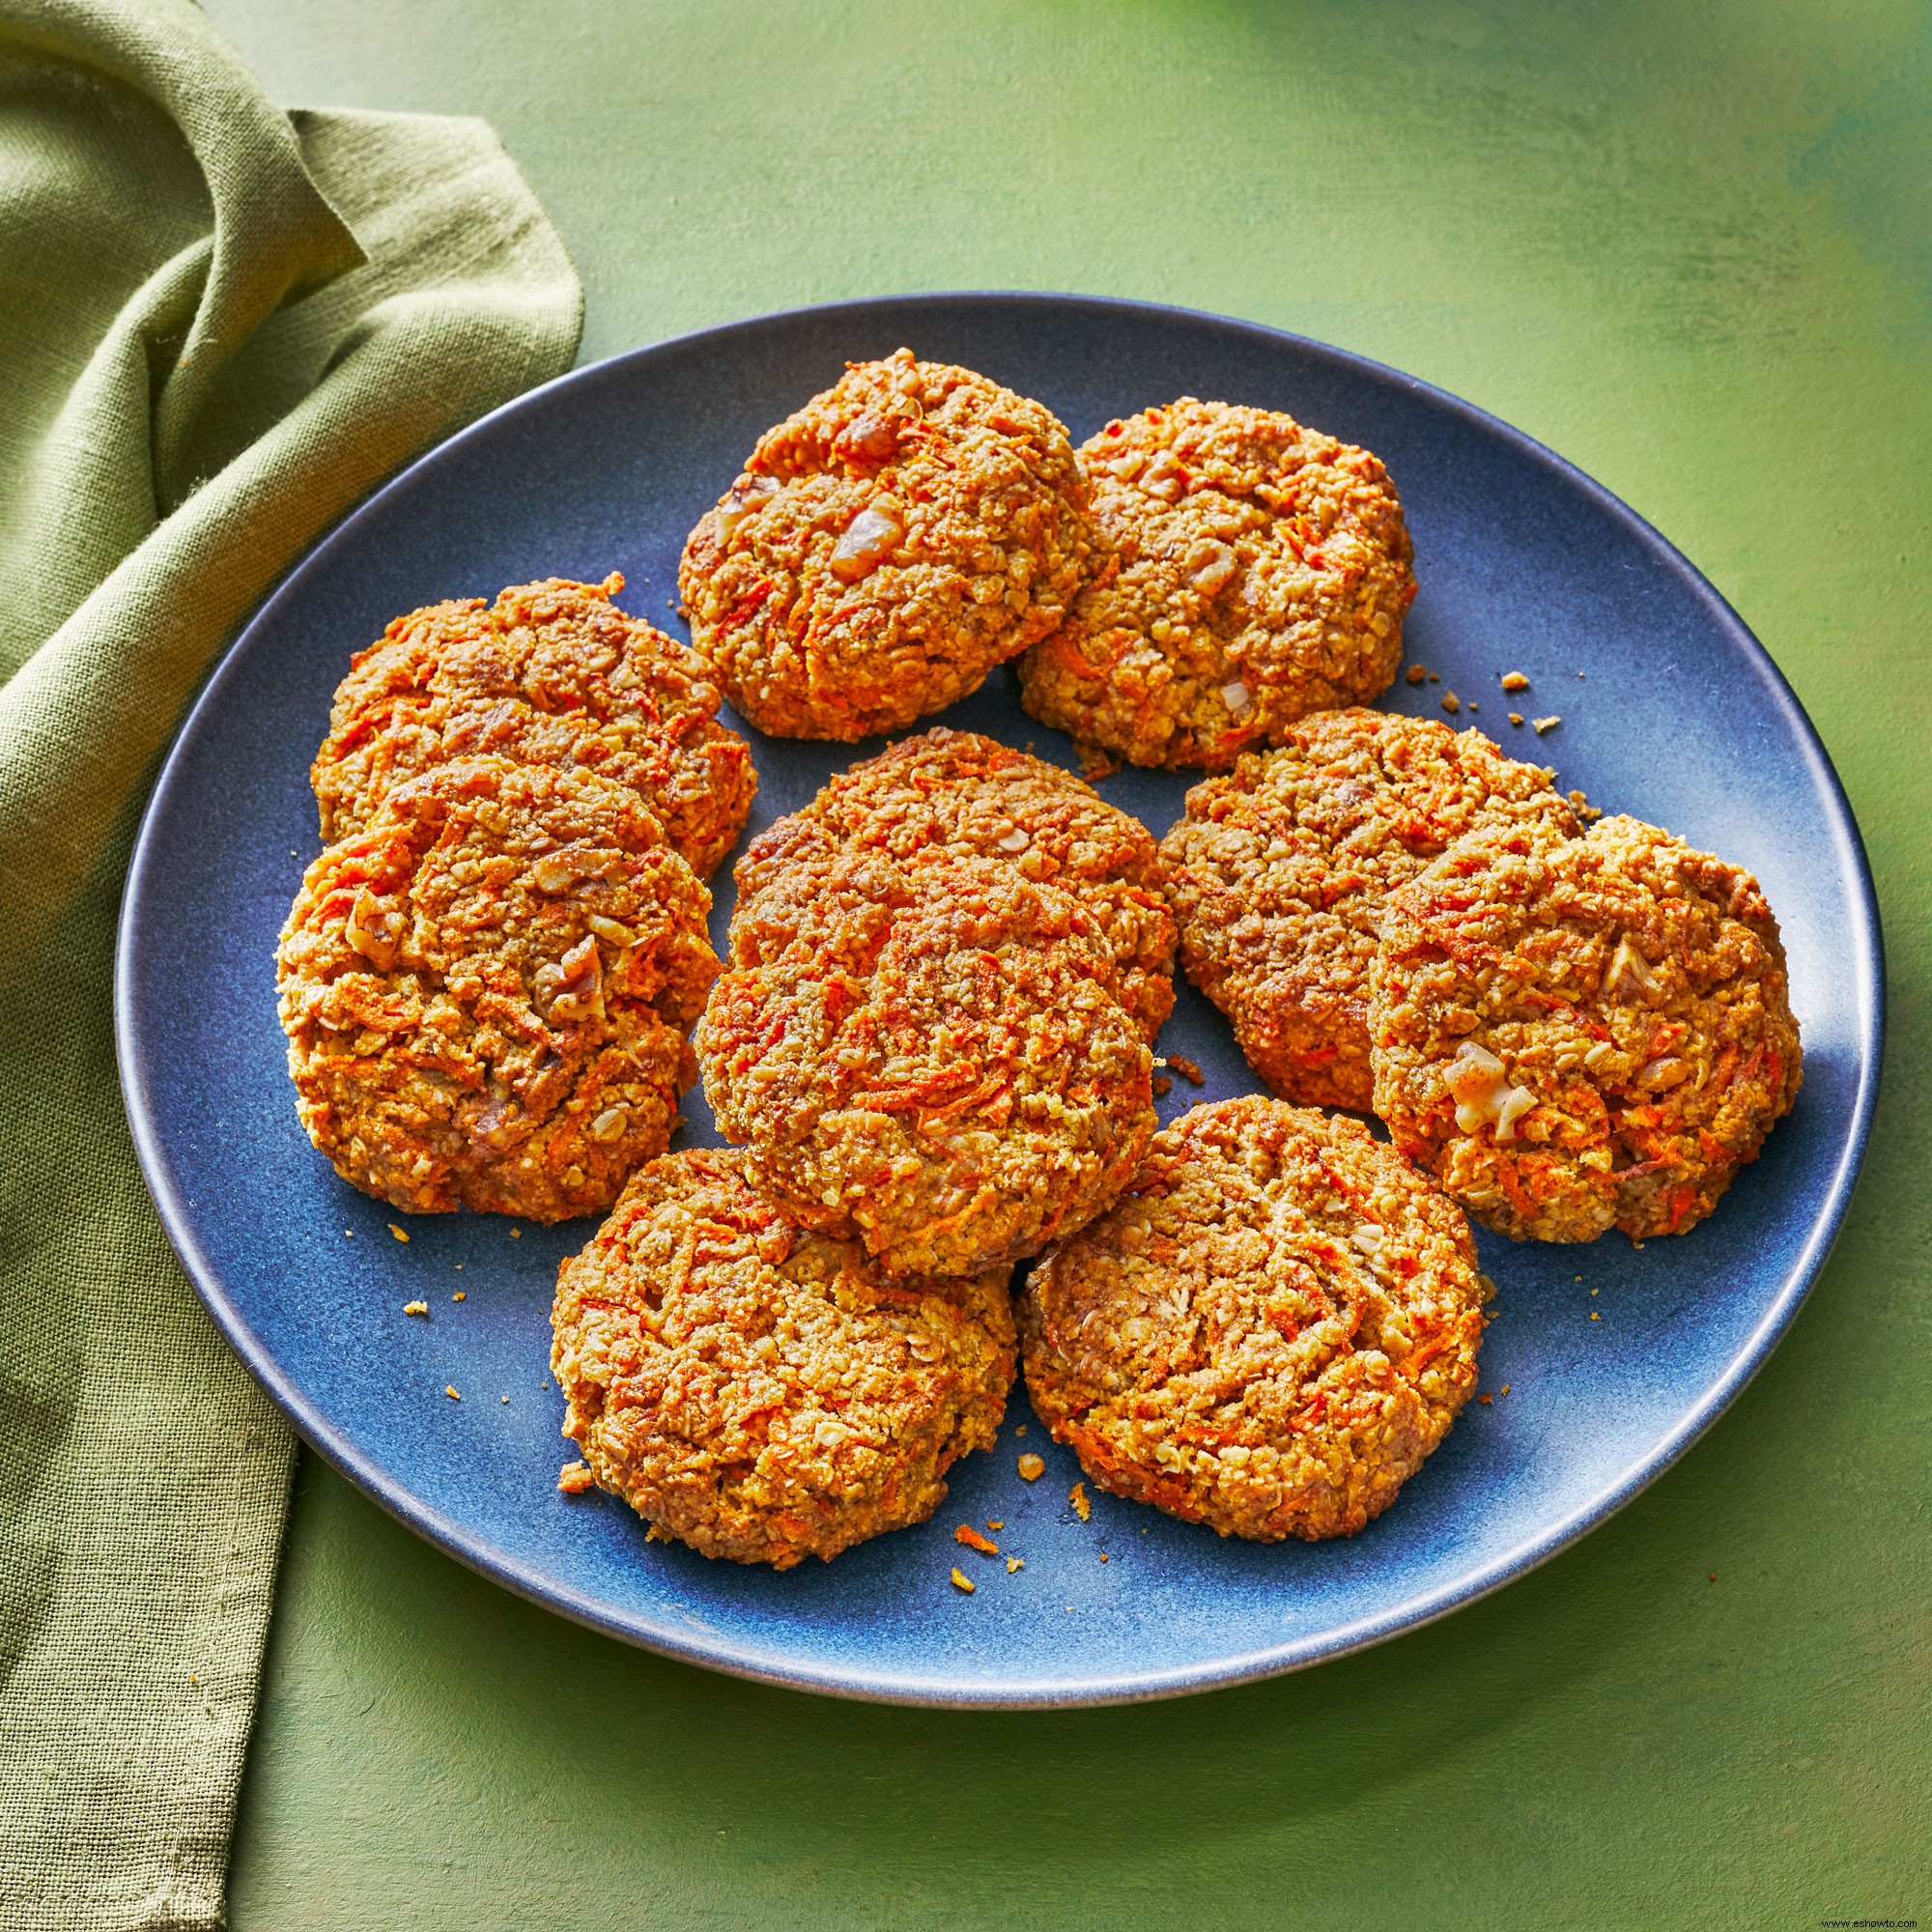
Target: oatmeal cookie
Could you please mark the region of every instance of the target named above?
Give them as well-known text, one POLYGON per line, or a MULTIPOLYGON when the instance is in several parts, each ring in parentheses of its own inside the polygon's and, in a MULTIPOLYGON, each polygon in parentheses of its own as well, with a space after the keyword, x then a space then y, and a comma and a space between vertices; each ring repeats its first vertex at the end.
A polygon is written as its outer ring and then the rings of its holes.
POLYGON ((347 1181, 410 1212, 448 1211, 462 1205, 550 1221, 607 1208, 637 1164, 664 1151, 696 1068, 685 1036, 719 967, 705 936, 710 895, 632 791, 583 771, 484 757, 440 763, 391 792, 368 828, 327 848, 310 867, 282 932, 277 957, 280 1009, 302 1124, 347 1181))
POLYGON ((507 588, 488 607, 477 598, 436 605, 394 620, 377 644, 357 655, 335 696, 329 730, 311 771, 325 840, 335 841, 368 826, 391 787, 446 759, 486 753, 553 766, 582 766, 635 788, 663 825, 668 842, 705 878, 736 841, 750 810, 757 781, 745 740, 716 720, 721 694, 692 651, 611 602, 625 581, 614 572, 600 584, 552 580, 507 588))
POLYGON ((1031 1272, 1019 1300, 1026 1380, 1036 1410, 1099 1487, 1230 1534, 1262 1541, 1350 1535, 1382 1511, 1443 1436, 1475 1385, 1484 1286, 1463 1214, 1359 1122, 1252 1095, 1196 1107, 1157 1134, 1129 1189, 1101 1219, 1056 1246, 1031 1272))
POLYGON ((989 670, 1052 631, 1067 611, 1086 557, 1085 488, 1064 427, 1046 409, 965 369, 922 361, 904 349, 885 360, 851 364, 842 380, 760 439, 738 480, 688 538, 678 581, 695 640, 742 715, 772 735, 849 741, 899 727, 974 691, 989 670))
POLYGON ((856 1542, 927 1519, 946 1493, 945 1471, 964 1453, 992 1445, 1014 1372, 1014 1330, 1005 1269, 951 1280, 887 1279, 854 1243, 802 1227, 750 1183, 740 1155, 710 1150, 673 1153, 641 1169, 586 1249, 561 1266, 553 1315, 553 1371, 568 1405, 566 1425, 600 1486, 623 1498, 659 1532, 711 1556, 787 1569, 810 1554, 828 1560, 856 1542))
POLYGON ((1389 898, 1369 983, 1375 1106, 1400 1147, 1427 1165, 1479 1220, 1517 1238, 1587 1241, 1613 1225, 1634 1237, 1686 1232, 1702 1219, 1796 1097, 1803 1072, 1776 921, 1752 875, 1632 817, 1615 817, 1568 841, 1535 826, 1493 826, 1474 831, 1389 898))
POLYGON ((1388 473, 1377 458, 1273 412, 1186 398, 1108 425, 1079 451, 1092 489, 1093 566, 1066 623, 1031 651, 1018 668, 1027 710, 1083 744, 1143 765, 1227 767, 1243 749, 1281 742, 1288 727, 1310 711, 1372 700, 1389 686, 1402 655, 1401 621, 1415 592, 1410 540, 1388 473))
POLYGON ((1353 708, 1316 714, 1290 726, 1279 750, 1243 755, 1232 773, 1205 781, 1188 793, 1185 815, 1161 841, 1168 892, 1180 922, 1181 957, 1189 979, 1228 1015, 1251 1065, 1283 1098, 1367 1110, 1373 1095, 1367 1016, 1368 978, 1382 899, 1464 834, 1479 826, 1537 823, 1571 838, 1581 828, 1546 769, 1513 761, 1476 729, 1456 733, 1438 723, 1353 708))
POLYGON ((1022 1258, 1100 1211, 1135 1167, 1154 1127, 1150 1047, 1100 922, 1071 894, 974 855, 911 867, 877 849, 845 849, 818 824, 795 817, 763 834, 740 867, 741 900, 731 932, 729 969, 719 981, 696 1037, 708 1098, 724 1136, 748 1147, 748 1171, 805 1224, 857 1240, 892 1273, 965 1274, 1022 1258))
MULTIPOLYGON (((1124 997, 1151 1041, 1172 1009, 1176 927, 1162 892, 1163 874, 1153 838, 1141 822, 1104 801, 1085 781, 1044 761, 983 737, 941 726, 901 742, 832 779, 814 802, 796 816, 849 851, 880 851, 904 867, 923 867, 966 853, 1009 867, 1022 878, 1059 887, 1082 901, 1101 924, 1122 972, 1124 997)), ((749 855, 739 873, 741 908, 772 880, 772 867, 749 855)))

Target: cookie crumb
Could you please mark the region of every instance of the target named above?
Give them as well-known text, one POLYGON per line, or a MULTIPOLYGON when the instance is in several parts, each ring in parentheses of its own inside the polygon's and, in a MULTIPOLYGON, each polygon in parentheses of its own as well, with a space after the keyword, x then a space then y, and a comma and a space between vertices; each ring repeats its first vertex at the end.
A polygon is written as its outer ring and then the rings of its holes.
POLYGON ((1454 715, 1462 709, 1461 700, 1452 689, 1444 692, 1440 699, 1441 708, 1447 713, 1454 715))
POLYGON ((1718 1572, 1709 1573, 1709 1581, 1715 1583, 1718 1579, 1718 1572))
POLYGON ((1004 1520, 987 1519, 987 1526, 990 1531, 998 1531, 1004 1528, 1004 1520))
POLYGON ((407 1243, 411 1240, 410 1235, 398 1225, 392 1223, 387 1225, 394 1238, 400 1242, 407 1243))
POLYGON ((1406 682, 1411 686, 1420 686, 1427 680, 1428 674, 1425 668, 1419 664, 1411 664, 1407 668, 1406 675, 1406 682))
POLYGON ((452 1385, 445 1385, 445 1396, 454 1401, 461 1401, 460 1393, 452 1385))
POLYGON ((1036 1481, 1043 1474, 1045 1466, 1044 1460, 1037 1454, 1030 1453, 1019 1457, 1017 1464, 1018 1472, 1022 1478, 1030 1483, 1036 1481))
POLYGON ((1197 1087, 1205 1085, 1205 1075, 1197 1063, 1185 1057, 1169 1054, 1166 1063, 1173 1070, 1197 1087))
POLYGON ((1165 1073, 1153 1077, 1151 1084, 1151 1091, 1155 1098, 1165 1097, 1172 1091, 1174 1082, 1165 1073))
POLYGON ((403 1304, 403 1312, 409 1316, 427 1318, 429 1313, 428 1304, 423 1300, 413 1300, 403 1304))
POLYGON ((1068 1499, 1080 1520, 1084 1522, 1091 1519, 1091 1502, 1086 1493, 1084 1482, 1076 1480, 1068 1493, 1068 1499))
POLYGON ((1097 1558, 1102 1564, 1110 1561, 1109 1553, 1101 1552, 1097 1558))
POLYGON ((1508 714, 1510 724, 1520 727, 1524 722, 1523 714, 1512 712, 1508 714))
POLYGON ((1480 1406, 1491 1406, 1493 1400, 1490 1393, 1479 1394, 1476 1400, 1480 1406))
POLYGON ((1119 761, 1095 745, 1076 743, 1076 751, 1080 760, 1081 776, 1088 783, 1094 783, 1112 776, 1121 769, 1119 761))
POLYGON ((1551 715, 1548 717, 1532 720, 1533 728, 1539 736, 1561 724, 1560 715, 1551 715))
POLYGON ((452 1302, 463 1302, 467 1297, 466 1292, 459 1291, 452 1293, 452 1302))
POLYGON ((1499 682, 1503 690, 1513 692, 1530 688, 1530 681, 1527 676, 1520 671, 1512 670, 1501 675, 1499 682))
POLYGON ((1009 1556, 1006 1560, 1008 1573, 1009 1576, 1024 1568, 1024 1560, 1015 1556, 1009 1556))
POLYGON ((520 1238, 523 1231, 517 1228, 512 1228, 509 1232, 512 1238, 520 1238))
POLYGON ((594 1476, 586 1462, 581 1460, 562 1465, 556 1484, 557 1491, 567 1494, 580 1494, 594 1487, 594 1476))
POLYGON ((1027 1425, 1021 1423, 1015 1429, 1014 1433, 1016 1437, 1023 1437, 1027 1432, 1027 1425))
POLYGON ((974 1581, 955 1566, 951 1570, 951 1580, 954 1587, 965 1594, 972 1594, 976 1588, 974 1581))
POLYGON ((1592 1311, 1589 1318, 1593 1321, 1597 1321, 1601 1319, 1600 1313, 1596 1311, 1592 1311))
POLYGON ((955 1542, 987 1554, 1000 1554, 998 1545, 967 1523, 960 1523, 953 1532, 955 1542))

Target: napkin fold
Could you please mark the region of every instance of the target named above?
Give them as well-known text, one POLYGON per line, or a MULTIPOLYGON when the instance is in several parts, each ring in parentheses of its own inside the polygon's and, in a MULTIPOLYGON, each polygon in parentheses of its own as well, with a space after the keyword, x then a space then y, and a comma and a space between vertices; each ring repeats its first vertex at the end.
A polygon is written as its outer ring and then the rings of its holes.
POLYGON ((260 1673, 294 1448, 290 1433, 206 1319, 153 1213, 126 1127, 113 1057, 111 989, 116 917, 129 846, 159 756, 213 659, 281 572, 387 473, 462 424, 570 366, 582 325, 582 291, 559 238, 488 127, 470 119, 278 109, 190 0, 0 0, 0 1928, 218 1926, 232 1817, 260 1673))

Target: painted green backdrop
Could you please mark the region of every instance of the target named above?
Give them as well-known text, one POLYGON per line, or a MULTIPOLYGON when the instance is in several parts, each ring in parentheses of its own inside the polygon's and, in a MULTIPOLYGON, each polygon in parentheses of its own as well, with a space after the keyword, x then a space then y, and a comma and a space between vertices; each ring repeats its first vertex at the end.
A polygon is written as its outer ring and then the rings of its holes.
POLYGON ((708 1676, 590 1636, 492 1588, 412 1540, 311 1461, 304 1468, 236 1855, 237 1927, 1176 1926, 1801 1927, 1835 1918, 1932 1918, 1928 1610, 1928 509, 1932 509, 1932 13, 1916 5, 1265 5, 1257 0, 209 0, 280 99, 477 113, 494 122, 575 250, 590 303, 585 358, 742 314, 862 294, 957 286, 1059 288, 1160 298, 1283 325, 1395 363, 1495 412, 1571 457, 1646 514, 1712 577, 1776 655, 1827 738, 1867 835, 1888 923, 1893 1017, 1888 1086, 1862 1192, 1814 1300, 1758 1382, 1681 1466, 1579 1548, 1473 1610, 1355 1659, 1263 1686, 1162 1706, 1054 1716, 959 1716, 838 1705, 708 1676))

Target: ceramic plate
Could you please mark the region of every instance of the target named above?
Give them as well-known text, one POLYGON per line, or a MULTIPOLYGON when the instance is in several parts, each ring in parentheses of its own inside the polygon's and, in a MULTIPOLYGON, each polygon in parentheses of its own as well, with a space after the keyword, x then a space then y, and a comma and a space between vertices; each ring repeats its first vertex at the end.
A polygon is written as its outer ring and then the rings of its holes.
MULTIPOLYGON (((425 457, 355 512, 293 572, 242 636, 197 703, 155 790, 127 888, 117 988, 121 1065, 133 1132, 162 1220, 215 1321, 311 1446, 415 1530, 497 1581, 602 1631, 693 1662, 791 1686, 906 1702, 1064 1706, 1172 1694, 1272 1674, 1367 1645, 1463 1605, 1547 1558, 1628 1501, 1709 1427, 1776 1344, 1827 1255, 1855 1180, 1873 1103, 1882 1022, 1880 929, 1858 831, 1815 731, 1765 652, 1701 576, 1628 508, 1541 446, 1459 400, 1348 354, 1257 327, 1141 304, 1027 296, 933 296, 781 314, 659 345, 573 374, 497 412, 425 457), (1472 1406, 1386 1514, 1350 1541, 1261 1548, 1100 1494, 1083 1522, 1067 1501, 1078 1469, 1014 1397, 995 1450, 963 1461, 934 1520, 780 1576, 653 1543, 622 1503, 558 1494, 560 1398, 547 1380, 552 1282, 591 1223, 543 1230, 468 1214, 414 1219, 407 1246, 387 1232, 395 1213, 342 1184, 298 1126, 274 1007, 272 949, 301 869, 319 849, 306 773, 349 656, 410 608, 546 576, 626 575, 625 607, 683 635, 673 605, 681 542, 762 431, 860 359, 908 345, 1043 399, 1081 440, 1112 416, 1186 393, 1277 408, 1383 456, 1407 509, 1421 588, 1406 628, 1407 654, 1443 681, 1393 690, 1390 706, 1433 714, 1452 687, 1510 752, 1555 764, 1562 782, 1753 868, 1782 923, 1806 1061, 1799 1104, 1704 1226, 1637 1250, 1619 1234, 1583 1248, 1480 1242, 1500 1292, 1480 1364, 1493 1406, 1472 1406), (1533 679, 1522 709, 1563 721, 1544 738, 1509 726, 1498 673, 1533 679), (1023 1571, 957 1548, 952 1526, 991 1519, 1023 1571), (1015 1472, 1020 1451, 1041 1451, 1048 1471, 1030 1487, 1015 1472), (955 1558, 979 1580, 970 1598, 948 1581, 955 1558)), ((1186 987, 1160 1048, 1200 1062, 1205 1092, 1178 1083, 1162 1113, 1256 1087, 1224 1021, 1186 987)), ((753 829, 808 801, 830 774, 874 750, 774 741, 751 734, 761 781, 753 829)), ((943 718, 1074 765, 1069 742, 1025 716, 1008 668, 943 718)), ((1102 790, 1161 834, 1181 811, 1186 778, 1126 771, 1102 790)), ((684 1141, 717 1141, 700 1094, 692 1094, 684 1141)), ((721 870, 714 936, 721 947, 733 896, 721 870)))

